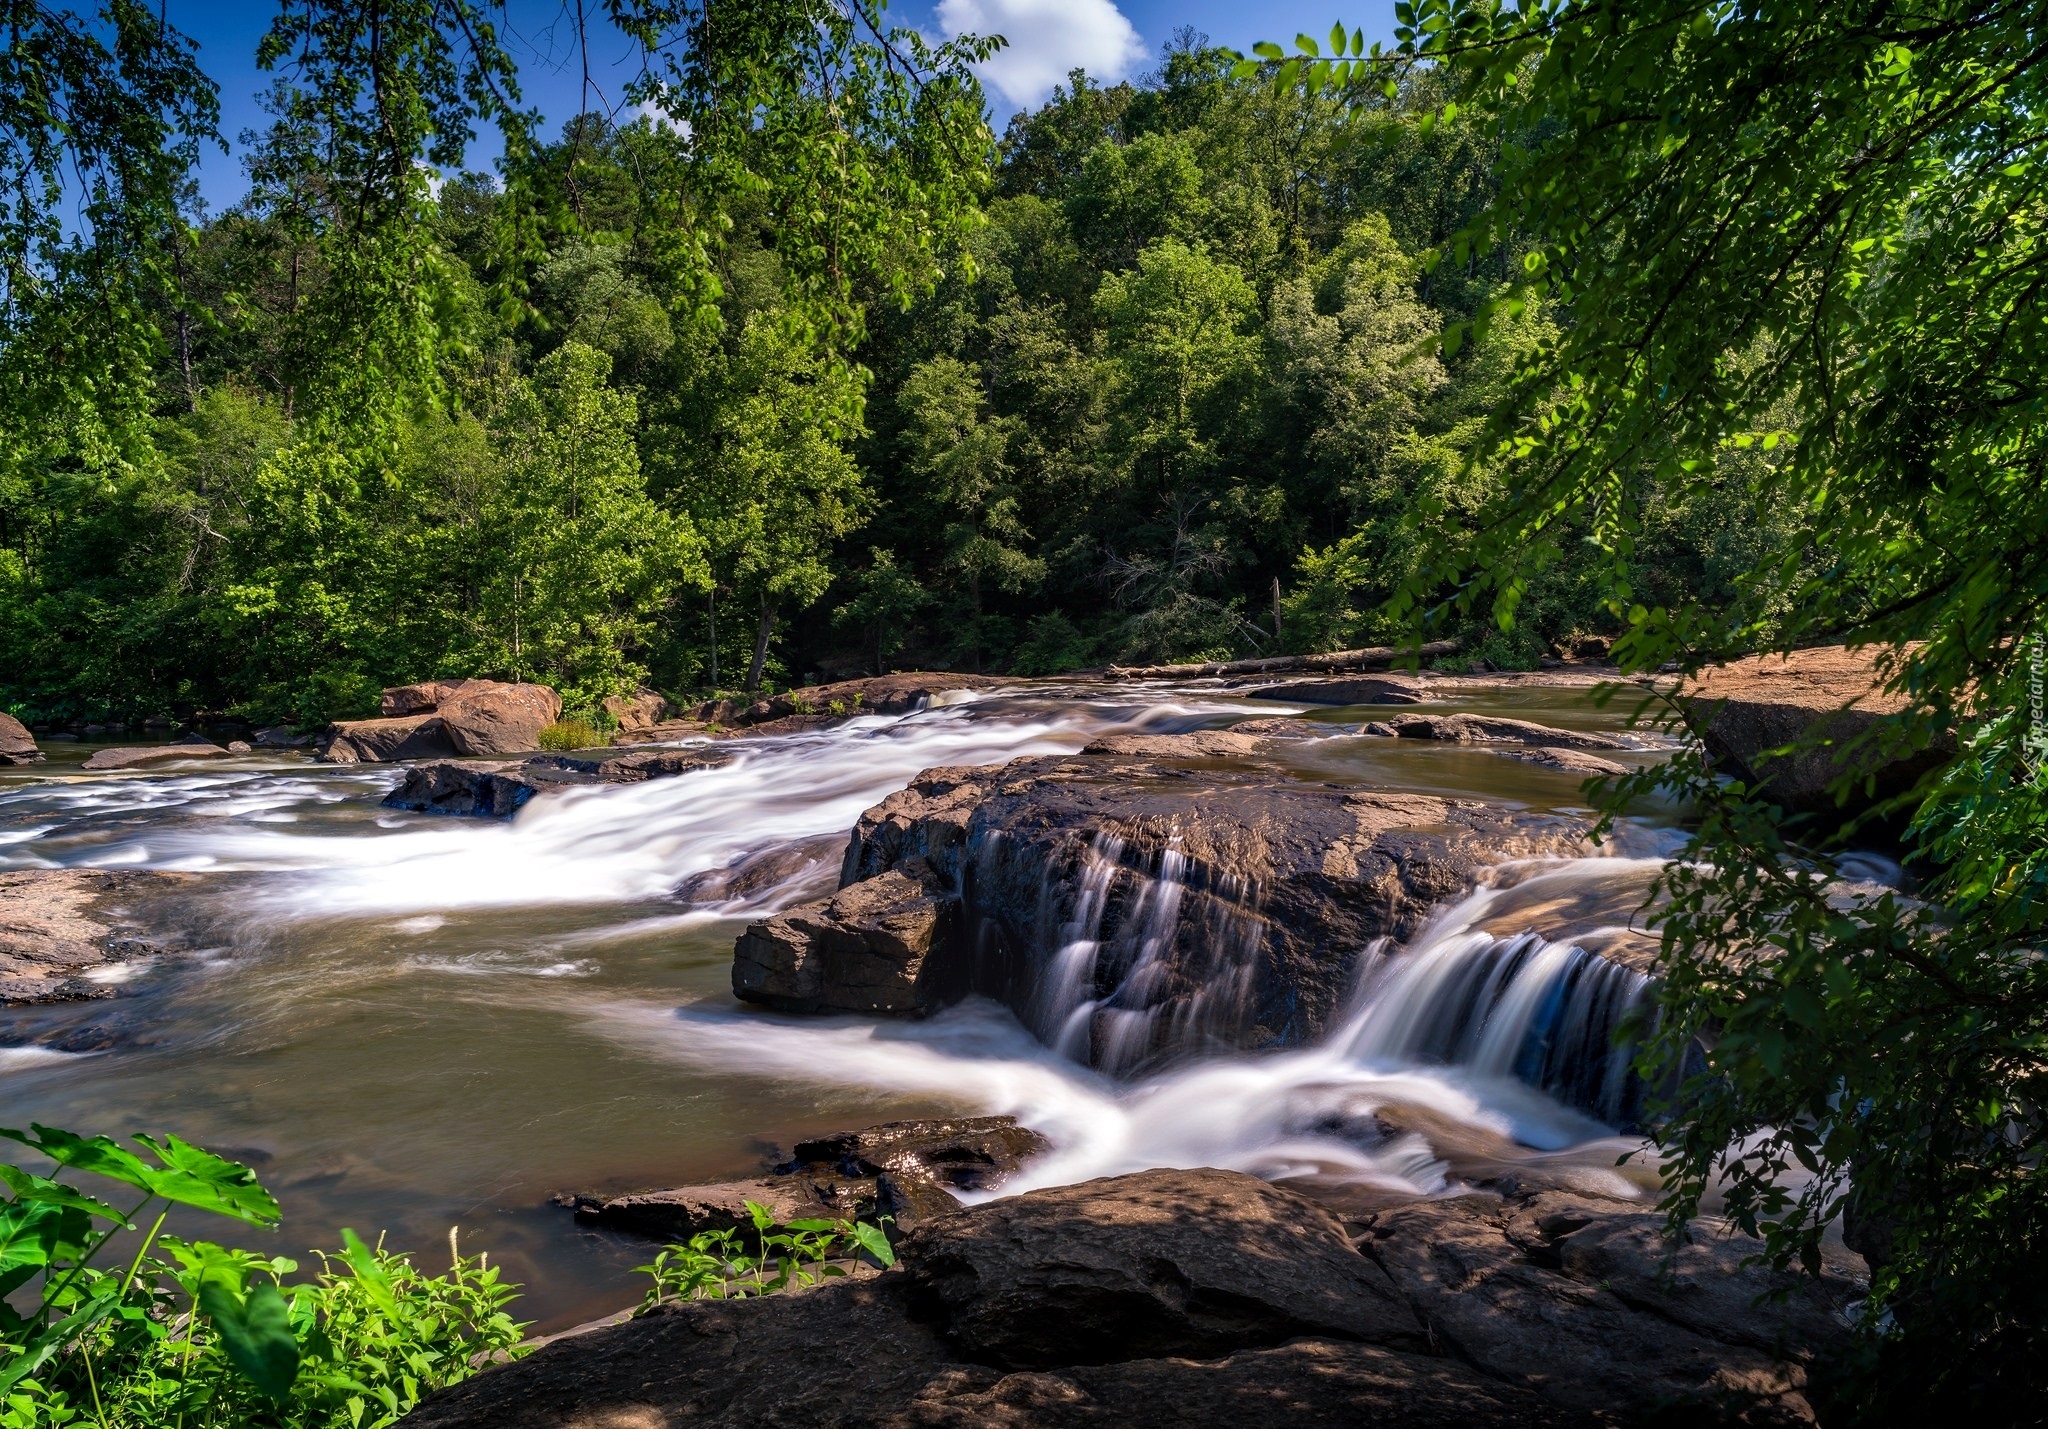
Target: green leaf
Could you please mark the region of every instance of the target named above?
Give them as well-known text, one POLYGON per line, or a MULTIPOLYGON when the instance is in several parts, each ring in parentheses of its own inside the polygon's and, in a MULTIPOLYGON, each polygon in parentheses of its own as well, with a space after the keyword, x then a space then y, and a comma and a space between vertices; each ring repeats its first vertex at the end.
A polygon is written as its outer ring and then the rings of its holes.
POLYGON ((895 1252, 883 1228, 872 1223, 858 1222, 853 1225, 851 1233, 860 1248, 884 1267, 892 1266, 896 1259, 895 1252))
POLYGON ((375 1253, 352 1229, 344 1228, 342 1232, 343 1247, 342 1257, 351 1269, 359 1286, 378 1308, 388 1315, 397 1314, 397 1304, 388 1275, 375 1253))
POLYGON ((156 1194, 155 1180, 157 1173, 139 1158, 103 1135, 85 1139, 65 1130, 32 1123, 33 1136, 8 1128, 0 1128, 0 1137, 28 1146, 61 1165, 118 1181, 156 1194))
POLYGON ((275 1285, 260 1283, 244 1297, 224 1278, 210 1278, 200 1286, 199 1303, 219 1334, 223 1349, 232 1363, 252 1383, 274 1401, 283 1401, 289 1394, 300 1364, 300 1348, 291 1326, 289 1306, 275 1285))
POLYGON ((1342 55, 1347 45, 1347 31, 1342 22, 1334 24, 1329 36, 1330 49, 1334 55, 1342 55))
POLYGON ((1297 34, 1296 41, 1297 48, 1301 53, 1310 57, 1320 57, 1321 52, 1316 40, 1304 33, 1297 34))
POLYGON ((262 1225, 276 1224, 282 1215, 278 1204, 260 1184, 250 1168, 194 1146, 171 1134, 161 1144, 145 1134, 134 1139, 154 1152, 165 1164, 167 1171, 155 1174, 151 1188, 170 1201, 262 1225))
POLYGON ((1253 45, 1254 53, 1269 60, 1277 61, 1283 59, 1285 52, 1279 45, 1269 41, 1260 41, 1253 45))

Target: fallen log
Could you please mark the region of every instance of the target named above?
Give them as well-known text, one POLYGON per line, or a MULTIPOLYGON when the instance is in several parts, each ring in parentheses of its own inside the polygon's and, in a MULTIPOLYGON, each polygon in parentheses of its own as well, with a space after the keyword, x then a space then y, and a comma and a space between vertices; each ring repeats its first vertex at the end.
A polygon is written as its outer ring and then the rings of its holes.
POLYGON ((1313 655, 1283 656, 1239 661, 1133 667, 1108 666, 1106 673, 1111 678, 1196 678, 1296 671, 1316 672, 1389 668, 1400 658, 1432 659, 1457 653, 1457 640, 1427 642, 1418 647, 1374 647, 1313 655))

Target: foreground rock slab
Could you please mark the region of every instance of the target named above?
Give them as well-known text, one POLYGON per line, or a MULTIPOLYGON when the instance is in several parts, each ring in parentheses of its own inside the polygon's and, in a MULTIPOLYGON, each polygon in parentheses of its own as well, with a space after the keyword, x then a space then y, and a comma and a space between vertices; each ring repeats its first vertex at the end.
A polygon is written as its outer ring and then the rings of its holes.
POLYGON ((1705 1220, 1666 1281, 1652 1213, 1623 1202, 1559 1195, 1422 1202, 1347 1223, 1301 1195, 1233 1172, 1159 1170, 1001 1199, 922 1226, 902 1241, 900 1269, 795 1295, 748 1301, 698 1301, 548 1345, 533 1356, 432 1396, 404 1422, 415 1429, 538 1429, 542 1425, 661 1429, 686 1425, 1059 1426, 1527 1426, 1814 1422, 1810 1374, 1845 1343, 1841 1307, 1863 1289, 1843 1268, 1814 1281, 1781 1282, 1741 1261, 1758 1247, 1705 1220))
POLYGON ((42 761, 45 757, 28 728, 11 715, 0 711, 0 766, 22 765, 42 761))
POLYGON ((164 941, 145 930, 135 905, 179 883, 177 876, 135 871, 51 869, 0 872, 0 1005, 80 1001, 112 996, 112 988, 86 975, 122 962, 159 955, 167 949, 164 941))

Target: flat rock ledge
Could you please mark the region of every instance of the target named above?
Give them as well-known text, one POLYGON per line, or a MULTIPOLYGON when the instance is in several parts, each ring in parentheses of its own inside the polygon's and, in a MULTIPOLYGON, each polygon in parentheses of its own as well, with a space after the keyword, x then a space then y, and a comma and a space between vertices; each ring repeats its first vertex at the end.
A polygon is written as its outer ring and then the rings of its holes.
POLYGON ((1475 1195, 1411 1204, 1347 1221, 1295 1192, 1232 1171, 1156 1170, 998 1200, 922 1224, 901 1242, 899 1267, 792 1296, 688 1303, 548 1344, 532 1356, 431 1396, 403 1422, 411 1429, 676 1429, 682 1426, 840 1426, 1055 1429, 1071 1426, 1404 1426, 1409 1429, 1699 1423, 1814 1424, 1813 1378, 1846 1344, 1843 1308, 1865 1291, 1848 1259, 1814 1279, 1789 1279, 1743 1263, 1759 1246, 1704 1219, 1668 1264, 1661 1216, 1636 1204, 1551 1192, 1504 1199, 1475 1195))
POLYGON ((161 955, 170 948, 167 940, 147 928, 140 911, 149 898, 182 884, 180 876, 129 870, 48 869, 0 872, 0 1006, 93 1000, 114 995, 114 988, 87 975, 120 963, 161 955))
POLYGON ((1043 1137, 1008 1117, 901 1121, 797 1142, 791 1157, 757 1178, 608 1197, 569 1195, 556 1198, 584 1224, 675 1242, 706 1231, 733 1230, 750 1240, 755 1234, 748 1201, 765 1206, 780 1224, 807 1218, 887 1220, 893 1237, 933 1218, 960 1212, 959 1192, 984 1192, 1000 1186, 1022 1163, 1049 1148, 1043 1137))

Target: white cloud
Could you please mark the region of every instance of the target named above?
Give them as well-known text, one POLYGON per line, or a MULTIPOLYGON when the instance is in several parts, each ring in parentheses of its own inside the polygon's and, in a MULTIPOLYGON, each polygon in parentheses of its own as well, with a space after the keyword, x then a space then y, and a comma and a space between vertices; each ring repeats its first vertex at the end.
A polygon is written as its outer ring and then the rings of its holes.
POLYGON ((1093 78, 1108 81, 1120 79, 1149 54, 1143 39, 1112 0, 940 0, 935 13, 945 34, 1003 35, 1009 43, 978 71, 985 84, 1014 106, 1027 107, 1040 101, 1075 68, 1085 68, 1093 78))

